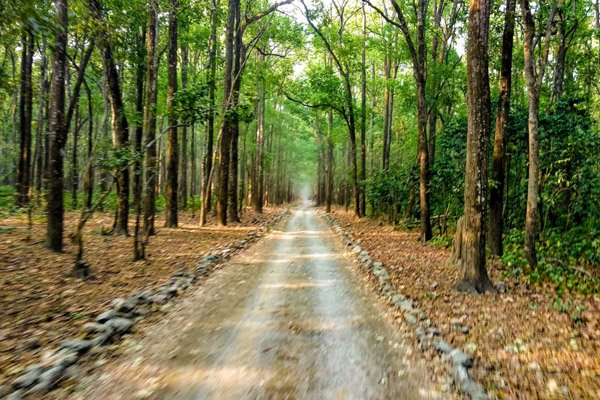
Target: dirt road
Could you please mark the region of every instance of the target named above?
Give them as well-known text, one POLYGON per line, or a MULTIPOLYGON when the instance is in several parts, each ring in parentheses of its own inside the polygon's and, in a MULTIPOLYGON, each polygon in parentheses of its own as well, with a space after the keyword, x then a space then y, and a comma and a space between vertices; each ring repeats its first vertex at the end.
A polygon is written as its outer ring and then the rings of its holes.
POLYGON ((291 215, 257 244, 231 260, 226 266, 218 270, 191 295, 180 303, 163 321, 147 329, 138 341, 129 345, 129 353, 110 363, 99 376, 89 378, 88 387, 76 397, 92 399, 407 399, 447 398, 437 392, 422 364, 413 360, 408 339, 387 320, 385 307, 378 303, 374 293, 365 287, 343 247, 312 207, 304 206, 295 209, 291 215))

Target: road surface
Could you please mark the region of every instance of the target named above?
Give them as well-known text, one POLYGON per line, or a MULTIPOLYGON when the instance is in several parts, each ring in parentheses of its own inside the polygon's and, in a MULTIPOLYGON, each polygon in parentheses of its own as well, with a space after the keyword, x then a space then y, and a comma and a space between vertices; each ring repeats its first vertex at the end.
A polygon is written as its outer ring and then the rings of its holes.
POLYGON ((422 362, 415 362, 408 337, 386 317, 387 309, 367 287, 349 257, 347 251, 312 207, 301 205, 258 243, 233 258, 222 268, 217 270, 160 322, 146 329, 122 357, 110 362, 99 375, 88 379, 88 385, 79 396, 86 399, 359 399, 433 399, 446 397, 438 392, 422 362))

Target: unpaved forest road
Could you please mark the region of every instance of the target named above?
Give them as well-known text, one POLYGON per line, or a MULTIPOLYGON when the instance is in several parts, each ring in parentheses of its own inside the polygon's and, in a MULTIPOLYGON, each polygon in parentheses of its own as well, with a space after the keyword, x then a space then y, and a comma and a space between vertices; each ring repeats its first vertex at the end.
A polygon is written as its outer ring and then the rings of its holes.
POLYGON ((292 215, 250 249, 235 257, 225 266, 216 272, 162 321, 149 328, 127 354, 111 362, 99 376, 88 378, 90 386, 74 397, 89 399, 361 399, 411 399, 448 398, 433 390, 434 384, 422 364, 410 360, 407 339, 388 320, 374 293, 364 286, 344 248, 314 209, 305 205, 294 209, 292 215))

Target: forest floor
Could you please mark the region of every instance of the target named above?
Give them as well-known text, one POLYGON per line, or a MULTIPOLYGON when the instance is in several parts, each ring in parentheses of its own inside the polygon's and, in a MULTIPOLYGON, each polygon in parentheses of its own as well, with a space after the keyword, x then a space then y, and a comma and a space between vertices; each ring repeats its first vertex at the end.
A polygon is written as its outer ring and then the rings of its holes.
MULTIPOLYGON (((535 286, 504 276, 500 261, 489 266, 490 277, 494 283, 503 282, 506 291, 497 295, 491 294, 476 296, 457 292, 453 287, 459 278, 458 269, 448 264, 450 250, 442 246, 419 243, 417 233, 402 231, 374 220, 364 219, 358 220, 342 209, 337 209, 332 215, 370 254, 376 260, 383 262, 388 269, 394 284, 419 305, 431 319, 432 324, 441 329, 443 337, 457 347, 463 348, 475 355, 476 363, 472 372, 475 378, 485 386, 489 393, 501 399, 600 399, 600 298, 572 295, 559 299, 551 288, 546 286, 535 286)), ((429 356, 436 357, 431 350, 429 356)))
MULTIPOLYGON (((157 234, 151 237, 146 251, 147 261, 132 262, 133 238, 101 235, 102 230, 112 226, 112 214, 97 213, 84 228, 85 260, 91 267, 93 278, 85 281, 68 276, 74 264, 75 246, 66 238, 64 252, 59 254, 51 252, 44 247, 45 224, 42 217, 34 216, 32 226, 29 230, 26 215, 0 214, 0 384, 5 383, 39 358, 39 351, 78 334, 81 326, 106 308, 114 298, 129 296, 133 291, 154 288, 168 280, 175 271, 183 269, 192 270, 203 255, 229 243, 240 239, 277 214, 280 210, 268 207, 263 215, 258 215, 249 210, 244 211, 241 223, 223 227, 214 226, 198 227, 198 219, 187 212, 180 213, 180 227, 176 229, 163 228, 164 221, 160 215, 156 222, 157 234)), ((65 235, 73 233, 79 217, 79 212, 67 212, 65 220, 65 235)))

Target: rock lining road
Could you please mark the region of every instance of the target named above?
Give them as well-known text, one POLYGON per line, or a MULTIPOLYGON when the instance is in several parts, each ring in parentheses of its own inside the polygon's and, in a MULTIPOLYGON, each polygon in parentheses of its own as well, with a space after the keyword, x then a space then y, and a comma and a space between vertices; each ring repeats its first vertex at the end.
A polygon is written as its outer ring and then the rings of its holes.
POLYGON ((313 208, 305 205, 297 208, 257 244, 233 258, 222 268, 217 270, 192 294, 182 301, 161 321, 145 330, 136 342, 129 341, 127 354, 111 362, 99 373, 83 381, 83 389, 71 397, 90 399, 358 399, 429 399, 448 398, 449 393, 441 394, 422 361, 415 361, 409 336, 392 323, 386 314, 390 310, 382 305, 357 272, 344 247, 313 208))

